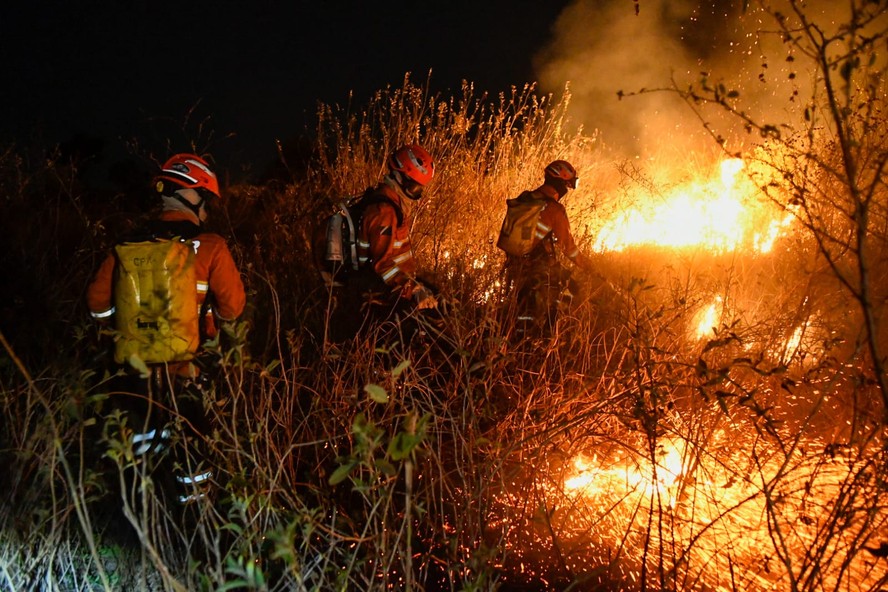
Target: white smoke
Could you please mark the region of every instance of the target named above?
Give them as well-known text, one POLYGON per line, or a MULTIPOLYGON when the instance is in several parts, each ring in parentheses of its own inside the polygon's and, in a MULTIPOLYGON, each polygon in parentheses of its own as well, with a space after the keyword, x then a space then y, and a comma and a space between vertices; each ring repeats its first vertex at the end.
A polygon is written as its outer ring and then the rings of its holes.
MULTIPOLYGON (((752 1, 744 10, 744 0, 639 0, 633 4, 625 0, 576 0, 563 11, 555 24, 552 43, 536 56, 535 65, 542 90, 557 93, 568 83, 572 97, 572 118, 586 127, 599 130, 604 143, 624 153, 643 157, 682 154, 714 143, 702 126, 701 117, 712 125, 717 134, 741 144, 746 133, 734 118, 725 117, 719 110, 705 110, 699 117, 676 94, 663 91, 618 99, 618 92, 630 93, 645 89, 683 87, 699 82, 703 71, 710 79, 738 92, 748 114, 770 121, 785 122, 804 107, 805 97, 811 97, 810 69, 803 60, 787 62, 787 48, 778 34, 774 20, 752 1)), ((848 11, 847 1, 820 0, 806 3, 806 13, 825 29, 834 28, 848 11)))

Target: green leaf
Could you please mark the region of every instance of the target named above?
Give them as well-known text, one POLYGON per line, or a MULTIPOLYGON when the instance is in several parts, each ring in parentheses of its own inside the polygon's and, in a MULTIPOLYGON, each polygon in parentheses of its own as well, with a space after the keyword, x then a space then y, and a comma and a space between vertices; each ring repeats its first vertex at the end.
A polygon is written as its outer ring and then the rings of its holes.
POLYGON ((403 360, 390 372, 394 378, 398 378, 410 365, 410 360, 403 360))
POLYGON ((367 384, 364 388, 365 391, 370 397, 373 401, 382 404, 388 403, 388 394, 384 388, 376 384, 367 384))
POLYGON ((131 366, 140 373, 141 378, 146 378, 151 374, 146 364, 138 355, 134 353, 129 357, 128 361, 131 366))
POLYGON ((404 432, 400 432, 390 442, 388 448, 388 453, 391 458, 396 461, 403 460, 410 456, 410 455, 423 438, 423 434, 411 434, 404 432))
POLYGON ((218 592, 227 592, 230 590, 235 590, 249 587, 250 583, 244 579, 238 579, 231 581, 227 582, 217 589, 218 592))
POLYGON ((376 469, 380 472, 387 477, 392 477, 397 474, 397 470, 393 464, 384 459, 378 459, 375 463, 376 469))
POLYGON ((353 460, 337 468, 331 475, 328 480, 329 485, 336 485, 347 479, 352 470, 357 466, 357 462, 353 460))
POLYGON ((243 533, 243 528, 235 523, 228 523, 221 526, 220 529, 225 530, 229 530, 239 535, 243 533))
POLYGON ((246 564, 246 571, 249 582, 253 588, 263 588, 265 585, 265 581, 264 574, 261 568, 261 566, 252 561, 246 564))

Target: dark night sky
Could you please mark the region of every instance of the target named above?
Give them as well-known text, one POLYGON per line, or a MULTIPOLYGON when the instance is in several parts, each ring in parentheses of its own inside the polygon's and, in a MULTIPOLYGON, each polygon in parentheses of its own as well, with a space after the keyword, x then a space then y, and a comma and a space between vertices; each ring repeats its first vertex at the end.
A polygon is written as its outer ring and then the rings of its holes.
POLYGON ((496 93, 535 80, 531 57, 550 40, 552 24, 568 1, 510 0, 434 3, 316 1, 272 2, 265 0, 164 3, 141 0, 48 2, 19 3, 15 13, 6 12, 0 20, 0 59, 5 79, 0 89, 0 142, 26 146, 53 144, 83 133, 106 140, 105 153, 121 150, 120 139, 138 138, 146 148, 158 150, 164 137, 176 139, 188 109, 196 105, 195 121, 208 117, 217 139, 232 131, 235 139, 218 140, 210 151, 233 168, 249 162, 259 168, 274 158, 274 139, 292 139, 311 121, 317 101, 343 104, 352 90, 359 105, 374 91, 390 85, 399 86, 406 71, 421 84, 431 70, 432 91, 458 90, 462 78, 475 83, 477 90, 496 93))

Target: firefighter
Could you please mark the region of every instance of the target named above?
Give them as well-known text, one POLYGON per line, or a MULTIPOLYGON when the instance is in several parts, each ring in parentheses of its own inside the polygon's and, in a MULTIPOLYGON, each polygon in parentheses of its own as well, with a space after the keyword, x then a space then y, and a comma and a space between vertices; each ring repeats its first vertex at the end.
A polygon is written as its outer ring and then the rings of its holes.
POLYGON ((366 321, 374 322, 389 319, 400 319, 412 311, 438 308, 438 301, 431 288, 417 279, 417 267, 410 241, 411 219, 407 216, 409 204, 420 199, 424 188, 432 179, 434 172, 433 160, 429 153, 418 144, 407 144, 395 150, 387 160, 388 172, 379 184, 367 191, 361 199, 362 206, 357 231, 357 250, 359 270, 349 278, 332 323, 334 340, 346 339, 355 335, 366 321))
POLYGON ((203 401, 208 384, 199 369, 200 344, 217 336, 218 324, 235 321, 244 310, 246 298, 241 276, 225 241, 220 235, 204 230, 209 202, 221 199, 217 178, 205 160, 193 154, 177 154, 168 159, 154 179, 154 189, 161 204, 160 214, 117 245, 102 263, 87 289, 87 304, 93 319, 116 326, 115 361, 127 368, 130 356, 136 355, 152 369, 148 385, 142 376, 136 378, 137 389, 148 391, 126 399, 120 407, 130 412, 130 442, 137 456, 167 449, 175 435, 186 443, 175 452, 176 461, 175 478, 178 501, 184 504, 203 497, 214 476, 211 469, 201 457, 201 441, 211 432, 203 401), (176 277, 186 278, 183 285, 174 278, 158 277, 169 273, 170 262, 148 271, 146 261, 157 256, 148 250, 167 243, 179 249, 182 270, 176 277), (138 327, 146 329, 147 336, 132 336, 124 318, 124 309, 135 308, 138 327), (141 274, 121 283, 120 278, 126 274, 130 259, 142 265, 141 274), (187 343, 179 349, 157 346, 161 341, 151 330, 162 336, 173 334, 167 342, 187 343), (142 284, 134 305, 128 283, 142 284), (161 319, 145 317, 145 310, 162 308, 161 319), (183 421, 175 423, 162 409, 174 409, 183 421), (172 293, 158 296, 159 284, 168 284, 172 293), (150 380, 167 384, 152 391, 150 380), (183 425, 182 433, 174 434, 173 424, 183 425), (164 324, 172 328, 165 332, 158 327, 164 324), (158 297, 166 302, 149 302, 158 297))
POLYGON ((536 334, 546 336, 550 335, 555 322, 559 303, 568 301, 576 290, 569 268, 560 263, 559 252, 567 260, 585 270, 592 270, 592 262, 578 247, 572 235, 566 210, 560 201, 569 191, 577 187, 579 179, 575 168, 566 160, 555 160, 544 168, 544 184, 531 191, 526 191, 513 201, 517 203, 535 203, 541 208, 531 227, 526 234, 531 240, 528 252, 518 256, 507 252, 506 271, 506 281, 517 300, 517 331, 519 335, 536 334))

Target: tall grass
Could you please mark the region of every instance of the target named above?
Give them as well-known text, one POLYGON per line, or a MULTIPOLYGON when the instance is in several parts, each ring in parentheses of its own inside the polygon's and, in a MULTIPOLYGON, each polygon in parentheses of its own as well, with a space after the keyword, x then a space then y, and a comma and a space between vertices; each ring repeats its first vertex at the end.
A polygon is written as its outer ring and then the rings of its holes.
POLYGON ((887 583, 878 562, 886 539, 884 462, 871 381, 841 325, 821 340, 780 348, 800 319, 787 311, 809 298, 842 311, 839 292, 812 278, 804 236, 773 258, 701 256, 683 260, 666 251, 639 251, 599 256, 604 282, 578 274, 583 291, 563 313, 552 339, 512 341, 505 311, 512 297, 497 286, 502 258, 493 245, 505 199, 539 183, 544 164, 555 158, 568 158, 585 178, 569 205, 589 213, 602 184, 632 183, 593 136, 568 131, 568 97, 542 97, 530 86, 499 97, 476 96, 470 83, 455 97, 438 96, 406 79, 401 87, 378 91, 365 105, 319 108, 314 159, 286 184, 232 187, 212 223, 229 238, 248 285, 250 304, 245 319, 223 338, 214 390, 206 400, 215 428, 208 442, 220 474, 217 497, 182 511, 162 495, 163 474, 137 460, 123 438, 128 419, 110 412, 109 398, 124 396, 104 372, 103 343, 85 320, 82 290, 99 257, 93 253, 113 240, 108 206, 77 184, 75 171, 57 165, 31 167, 12 149, 2 154, 5 261, 32 270, 32 279, 7 286, 3 332, 1 453, 9 480, 0 500, 0 581, 10 590, 172 589, 341 590, 425 589, 438 590, 701 590, 877 590, 887 583), (422 268, 441 289, 447 315, 414 318, 425 331, 411 341, 390 322, 335 348, 323 341, 327 297, 310 264, 311 231, 334 200, 376 183, 394 146, 414 140, 436 156, 436 179, 413 211, 416 254, 422 268), (711 335, 700 341, 688 332, 697 309, 715 292, 728 302, 711 335), (23 226, 26 213, 57 224, 23 226), (20 302, 32 288, 44 297, 20 302))

